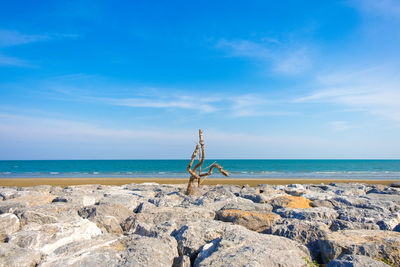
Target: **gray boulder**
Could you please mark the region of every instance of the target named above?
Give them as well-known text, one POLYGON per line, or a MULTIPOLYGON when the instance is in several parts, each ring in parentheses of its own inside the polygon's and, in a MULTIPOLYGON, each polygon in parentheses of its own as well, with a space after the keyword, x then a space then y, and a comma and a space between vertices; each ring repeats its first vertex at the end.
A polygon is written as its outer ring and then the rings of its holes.
POLYGON ((290 184, 289 186, 288 184, 284 190, 285 192, 286 193, 293 196, 300 196, 308 192, 304 186, 300 184, 290 184))
POLYGON ((189 256, 196 266, 265 266, 267 262, 271 266, 307 266, 305 259, 310 260, 310 256, 306 247, 294 241, 281 237, 270 235, 261 234, 248 230, 244 227, 215 221, 199 221, 197 222, 191 222, 183 226, 175 235, 178 245, 179 254, 189 256))
POLYGON ((239 188, 236 186, 222 186, 218 185, 216 186, 204 186, 200 187, 199 192, 195 194, 197 194, 201 195, 200 198, 207 202, 212 201, 212 202, 219 201, 230 198, 234 198, 238 192, 239 188))
POLYGON ((339 215, 338 214, 334 209, 323 207, 317 207, 319 208, 298 209, 282 208, 275 210, 275 212, 284 218, 293 218, 301 220, 306 220, 310 221, 317 220, 332 220, 336 219, 339 215))
POLYGON ((159 239, 136 235, 131 235, 122 240, 122 242, 126 248, 121 255, 121 259, 118 264, 118 266, 141 266, 145 267, 150 266, 166 266, 170 267, 174 263, 174 259, 178 257, 177 245, 176 240, 170 237, 170 238, 159 239))
POLYGON ((338 219, 351 222, 356 222, 366 224, 374 224, 378 225, 381 230, 393 230, 397 225, 400 221, 400 212, 381 212, 376 210, 370 209, 363 209, 359 208, 349 207, 350 208, 338 210, 339 215, 338 219))
POLYGON ((72 223, 59 223, 48 225, 29 224, 25 226, 19 231, 9 235, 8 242, 10 244, 16 245, 22 248, 33 249, 39 251, 43 254, 49 254, 59 247, 71 242, 90 239, 93 237, 101 234, 101 230, 92 222, 82 218, 80 221, 72 223))
POLYGON ((311 208, 311 201, 308 199, 303 197, 293 196, 288 195, 286 196, 280 196, 273 198, 267 202, 272 206, 274 210, 281 208, 302 209, 306 209, 311 208))
POLYGON ((380 226, 375 223, 367 222, 362 223, 360 222, 355 222, 337 219, 332 221, 330 227, 329 227, 331 231, 348 230, 380 230, 380 226))
POLYGON ((201 249, 194 263, 195 266, 281 266, 307 266, 307 260, 311 261, 308 251, 303 245, 289 239, 272 235, 265 235, 247 230, 238 226, 236 229, 228 230, 223 233, 220 238, 215 239, 209 243, 205 244, 201 249))
POLYGON ((7 213, 13 213, 19 210, 21 210, 29 206, 28 205, 27 203, 19 203, 8 201, 1 201, 0 204, 0 214, 7 213))
POLYGON ((327 225, 323 223, 315 221, 308 221, 293 219, 287 219, 273 225, 262 233, 276 235, 288 238, 299 242, 304 245, 308 247, 311 254, 315 260, 319 260, 320 251, 318 241, 321 239, 325 239, 327 235, 330 231, 327 225))
POLYGON ((107 205, 95 205, 86 207, 79 210, 78 213, 82 218, 91 220, 96 223, 99 228, 104 232, 113 233, 122 233, 123 231, 120 225, 130 216, 133 212, 124 206, 120 205, 107 205))
POLYGON ((26 190, 24 191, 18 191, 8 199, 0 203, 1 206, 9 204, 13 204, 18 205, 25 207, 32 207, 49 203, 53 202, 52 201, 56 196, 47 192, 34 191, 30 191, 26 190))
POLYGON ((179 226, 174 222, 168 222, 168 221, 158 224, 149 224, 136 220, 135 216, 130 217, 121 225, 125 231, 125 234, 129 234, 133 233, 138 235, 150 237, 161 238, 167 237, 171 235, 179 226))
POLYGON ((320 250, 323 263, 328 263, 330 260, 335 259, 345 254, 365 255, 377 259, 382 259, 392 263, 396 266, 400 266, 400 233, 391 231, 371 230, 346 230, 329 233, 326 238, 319 241, 320 250))
POLYGON ((233 210, 252 211, 266 213, 271 212, 272 210, 272 206, 266 203, 261 204, 259 203, 255 203, 250 200, 246 199, 235 198, 234 201, 227 202, 221 209, 222 210, 233 210))
POLYGON ((36 266, 41 260, 41 252, 26 248, 22 248, 16 245, 7 243, 0 243, 0 266, 9 267, 31 267, 36 266))
POLYGON ((317 200, 313 200, 310 205, 313 207, 324 207, 334 209, 334 206, 330 200, 323 200, 315 199, 317 200))
POLYGON ((25 225, 30 223, 45 224, 49 224, 61 222, 65 222, 63 223, 78 221, 81 219, 78 214, 77 211, 80 207, 70 203, 60 202, 53 202, 53 203, 35 206, 30 208, 26 207, 15 210, 14 213, 19 217, 21 221, 21 225, 25 225))
POLYGON ((49 254, 44 257, 39 266, 43 267, 62 266, 94 266, 92 267, 101 266, 117 266, 120 258, 120 254, 125 250, 125 246, 121 242, 119 237, 114 235, 104 234, 92 237, 91 239, 79 240, 69 242, 59 247, 49 254))
POLYGON ((189 197, 187 196, 181 192, 179 192, 175 191, 175 192, 166 193, 162 192, 157 193, 154 197, 154 198, 148 201, 158 207, 171 207, 178 206, 189 197))
POLYGON ((82 266, 98 267, 119 266, 172 266, 174 259, 178 257, 176 241, 172 238, 160 239, 141 236, 133 234, 126 237, 106 234, 87 240, 82 240, 68 243, 54 251, 44 259, 40 266, 46 267, 57 266, 73 266, 77 267, 82 266))
POLYGON ((399 188, 400 188, 400 182, 396 182, 398 183, 394 183, 390 185, 390 187, 399 188))
POLYGON ((256 231, 262 231, 268 228, 281 218, 278 214, 271 212, 241 211, 243 210, 221 210, 217 212, 216 211, 216 215, 215 219, 225 222, 231 222, 235 224, 241 225, 251 230, 256 231))
POLYGON ((367 189, 366 185, 358 183, 336 183, 330 185, 334 185, 328 189, 332 190, 336 195, 343 196, 352 196, 354 195, 361 196, 366 194, 367 189))
POLYGON ((6 200, 12 198, 13 195, 17 192, 17 188, 13 187, 0 187, 0 199, 2 200, 6 200))
POLYGON ((374 203, 378 201, 380 201, 385 202, 390 204, 392 203, 397 204, 397 208, 399 204, 400 206, 400 194, 397 194, 399 192, 396 187, 392 189, 396 189, 396 193, 396 194, 379 194, 375 193, 368 194, 364 197, 370 201, 370 203, 374 203))
POLYGON ((181 256, 180 256, 174 259, 174 261, 172 267, 191 267, 191 262, 189 257, 185 255, 181 256))
POLYGON ((57 193, 57 198, 52 201, 56 201, 67 202, 82 207, 94 205, 99 200, 105 196, 101 189, 102 187, 98 185, 83 185, 79 186, 69 186, 65 187, 62 191, 57 193))
POLYGON ((133 211, 140 204, 141 200, 136 196, 129 194, 127 194, 126 190, 122 190, 123 194, 116 194, 120 191, 115 192, 115 191, 107 192, 104 197, 100 198, 96 203, 96 205, 118 206, 122 206, 126 209, 133 211))
POLYGON ((216 213, 211 210, 202 207, 194 208, 170 207, 164 207, 166 208, 157 209, 153 211, 145 213, 143 212, 137 214, 136 219, 137 221, 151 225, 155 225, 162 224, 166 222, 172 223, 176 223, 179 228, 187 223, 191 221, 198 221, 204 219, 214 219, 216 213))
POLYGON ((194 261, 202 246, 222 236, 224 232, 230 229, 243 229, 238 227, 231 224, 225 223, 218 221, 203 220, 196 222, 189 222, 173 234, 176 239, 178 243, 178 250, 180 255, 185 255, 190 257, 194 261))
POLYGON ((389 267, 391 266, 381 261, 376 260, 366 256, 360 255, 344 255, 339 258, 334 260, 332 260, 328 263, 327 267, 389 267))
POLYGON ((0 215, 0 242, 4 242, 3 241, 8 235, 13 233, 19 230, 20 226, 20 221, 16 215, 9 213, 5 213, 0 215))

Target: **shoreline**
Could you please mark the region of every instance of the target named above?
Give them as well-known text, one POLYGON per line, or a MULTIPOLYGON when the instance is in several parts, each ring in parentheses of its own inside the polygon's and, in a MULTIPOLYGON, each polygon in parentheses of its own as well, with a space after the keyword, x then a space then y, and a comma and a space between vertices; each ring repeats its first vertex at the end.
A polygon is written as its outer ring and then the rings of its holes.
MULTIPOLYGON (((12 186, 23 187, 43 185, 60 186, 80 185, 91 184, 114 185, 121 185, 135 183, 153 183, 151 182, 162 184, 185 184, 188 182, 188 178, 159 178, 155 177, 153 178, 0 178, 0 186, 12 186)), ((218 184, 225 185, 229 184, 242 186, 243 185, 256 186, 260 184, 286 185, 289 184, 314 184, 345 183, 355 183, 374 184, 391 185, 389 184, 400 182, 400 179, 371 180, 365 179, 270 179, 256 178, 258 179, 250 178, 249 179, 243 178, 232 179, 220 178, 208 178, 202 185, 216 185, 218 184)))

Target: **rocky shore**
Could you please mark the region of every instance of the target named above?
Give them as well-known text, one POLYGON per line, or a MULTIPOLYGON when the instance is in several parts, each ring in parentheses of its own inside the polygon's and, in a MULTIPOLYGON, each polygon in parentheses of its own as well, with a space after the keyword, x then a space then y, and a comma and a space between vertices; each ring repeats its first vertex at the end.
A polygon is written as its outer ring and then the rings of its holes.
POLYGON ((185 185, 161 185, 153 183, 117 186, 87 185, 60 187, 55 186, 15 187, 0 187, 0 266, 227 266, 315 266, 319 265, 334 266, 400 266, 400 183, 389 186, 339 183, 326 185, 297 184, 287 185, 260 185, 256 187, 227 185, 215 186, 201 186, 192 197, 184 195, 185 185))

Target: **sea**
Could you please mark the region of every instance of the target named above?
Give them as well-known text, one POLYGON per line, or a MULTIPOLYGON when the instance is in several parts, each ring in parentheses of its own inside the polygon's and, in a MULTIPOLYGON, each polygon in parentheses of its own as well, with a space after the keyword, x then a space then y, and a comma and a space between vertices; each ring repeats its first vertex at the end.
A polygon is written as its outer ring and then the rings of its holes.
MULTIPOLYGON (((284 160, 278 159, 274 160, 250 159, 219 159, 215 160, 206 160, 203 165, 203 170, 212 163, 217 162, 230 173, 230 178, 273 179, 282 179, 286 178, 299 179, 400 179, 400 160, 284 160)), ((189 175, 186 168, 190 160, 1 160, 0 165, 0 178, 63 178, 70 177, 93 178, 155 177, 160 178, 187 178, 189 175)), ((218 178, 223 177, 216 169, 210 178, 218 178)))

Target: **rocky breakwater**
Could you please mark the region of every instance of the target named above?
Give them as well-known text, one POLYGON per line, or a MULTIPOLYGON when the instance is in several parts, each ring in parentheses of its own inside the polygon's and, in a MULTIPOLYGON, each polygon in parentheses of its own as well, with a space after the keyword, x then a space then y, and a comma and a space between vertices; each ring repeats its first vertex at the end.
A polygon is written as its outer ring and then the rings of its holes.
POLYGON ((313 266, 317 263, 329 266, 400 266, 400 188, 396 185, 391 186, 356 184, 302 185, 275 186, 271 185, 261 185, 257 187, 221 186, 203 186, 192 196, 184 195, 185 185, 131 184, 122 186, 110 186, 96 185, 59 187, 43 186, 25 188, 7 187, 0 188, 0 266, 246 266, 313 266))

